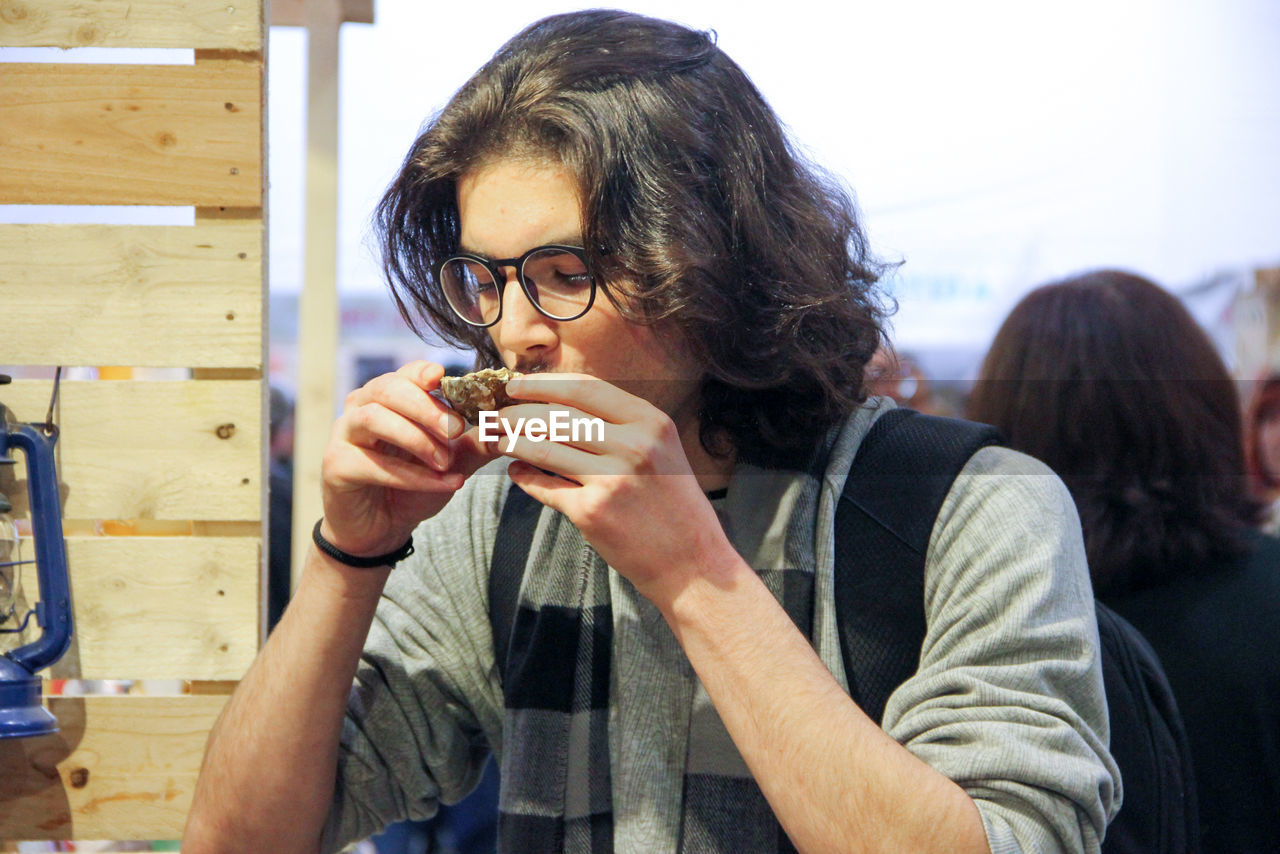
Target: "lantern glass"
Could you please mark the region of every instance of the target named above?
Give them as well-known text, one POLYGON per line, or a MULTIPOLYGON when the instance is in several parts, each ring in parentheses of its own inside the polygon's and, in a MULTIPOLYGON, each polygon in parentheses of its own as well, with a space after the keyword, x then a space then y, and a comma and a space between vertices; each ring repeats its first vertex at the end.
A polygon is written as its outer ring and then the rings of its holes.
POLYGON ((18 557, 18 538, 16 526, 12 517, 8 511, 8 502, 0 492, 0 624, 4 623, 13 615, 15 608, 15 579, 18 557))

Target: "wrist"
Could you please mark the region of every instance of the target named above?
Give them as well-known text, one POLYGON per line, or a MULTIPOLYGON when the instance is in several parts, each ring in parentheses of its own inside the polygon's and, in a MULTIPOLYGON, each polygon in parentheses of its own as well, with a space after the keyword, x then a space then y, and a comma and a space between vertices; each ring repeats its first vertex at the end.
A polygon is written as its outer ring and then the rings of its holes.
MULTIPOLYGON (((348 526, 340 525, 336 528, 331 526, 327 512, 319 521, 319 533, 322 538, 339 550, 351 555, 364 557, 379 555, 391 552, 402 546, 413 531, 412 527, 406 532, 392 531, 385 533, 375 533, 369 530, 367 526, 360 526, 358 530, 347 530, 348 526)), ((315 545, 315 529, 312 533, 312 541, 315 545)))
POLYGON ((654 603, 672 625, 705 616, 718 598, 722 598, 741 585, 742 573, 755 577, 755 573, 726 539, 721 546, 702 550, 684 566, 658 576, 648 590, 640 591, 654 603))
POLYGON ((376 603, 392 571, 390 566, 363 569, 351 567, 337 561, 323 552, 313 543, 308 550, 305 570, 299 582, 299 593, 303 586, 326 590, 339 599, 350 602, 363 602, 376 603))
POLYGON ((393 548, 380 550, 363 550, 355 553, 347 551, 332 541, 332 533, 326 534, 327 522, 323 516, 313 528, 312 537, 314 544, 318 550, 331 560, 345 566, 360 569, 369 569, 381 567, 391 567, 412 554, 414 550, 412 535, 393 548))

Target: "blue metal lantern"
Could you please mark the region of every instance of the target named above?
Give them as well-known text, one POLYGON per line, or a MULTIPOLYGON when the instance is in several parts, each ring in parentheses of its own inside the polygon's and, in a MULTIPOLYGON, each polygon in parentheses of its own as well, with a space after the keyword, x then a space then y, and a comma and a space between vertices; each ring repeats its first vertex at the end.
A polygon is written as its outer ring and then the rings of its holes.
MULTIPOLYGON (((42 704, 41 679, 35 674, 58 660, 68 649, 72 634, 71 600, 54 452, 58 430, 50 424, 10 424, 4 406, 0 407, 0 466, 15 464, 11 449, 24 452, 27 471, 27 486, 40 597, 34 608, 34 615, 43 633, 34 642, 0 655, 0 738, 42 735, 57 732, 57 721, 42 704)), ((17 561, 13 555, 0 562, 0 569, 10 568, 26 561, 17 561)), ((5 497, 0 508, 10 504, 5 497)))

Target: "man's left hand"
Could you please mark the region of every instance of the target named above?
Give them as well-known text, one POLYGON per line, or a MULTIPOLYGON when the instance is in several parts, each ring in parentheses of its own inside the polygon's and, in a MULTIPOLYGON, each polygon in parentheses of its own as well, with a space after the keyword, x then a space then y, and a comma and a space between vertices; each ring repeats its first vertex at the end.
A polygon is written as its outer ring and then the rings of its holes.
POLYGON ((503 453, 516 459, 509 470, 513 481, 535 499, 566 515, 608 563, 631 581, 642 594, 655 601, 674 596, 696 575, 735 555, 712 506, 696 480, 674 421, 651 403, 601 379, 582 374, 554 373, 527 375, 508 384, 508 393, 517 400, 537 401, 502 408, 499 447, 503 453), (540 439, 531 438, 530 427, 537 419, 550 428, 554 412, 561 429, 540 439))

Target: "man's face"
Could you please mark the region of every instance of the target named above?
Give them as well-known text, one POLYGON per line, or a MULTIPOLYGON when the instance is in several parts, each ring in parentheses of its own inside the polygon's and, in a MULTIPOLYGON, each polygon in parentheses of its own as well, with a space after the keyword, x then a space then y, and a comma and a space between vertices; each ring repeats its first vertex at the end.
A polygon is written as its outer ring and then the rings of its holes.
MULTIPOLYGON (((513 268, 505 268, 507 279, 500 320, 488 330, 504 363, 513 369, 584 373, 602 378, 650 401, 682 425, 696 414, 697 373, 668 338, 654 328, 626 321, 600 289, 588 314, 571 321, 556 321, 536 311, 520 287, 513 268)), ((555 163, 522 159, 499 159, 463 176, 457 185, 462 250, 492 258, 515 258, 537 246, 552 244, 582 246, 582 210, 574 176, 555 163)))

